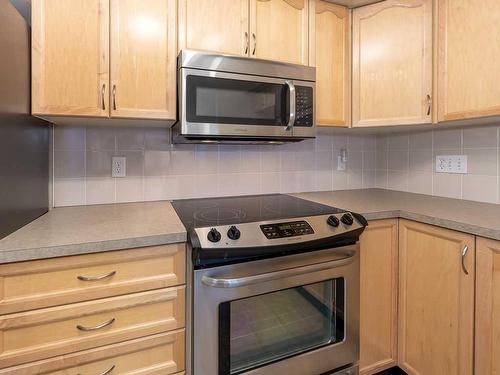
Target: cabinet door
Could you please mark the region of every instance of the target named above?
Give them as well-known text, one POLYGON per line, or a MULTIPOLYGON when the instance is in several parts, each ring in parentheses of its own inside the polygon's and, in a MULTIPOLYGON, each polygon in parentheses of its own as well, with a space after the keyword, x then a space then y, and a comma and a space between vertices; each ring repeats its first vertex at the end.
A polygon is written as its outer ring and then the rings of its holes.
POLYGON ((249 49, 250 48, 248 15, 249 9, 249 0, 179 0, 179 15, 178 19, 179 25, 178 37, 179 43, 179 49, 189 49, 202 50, 225 54, 244 55, 248 55, 249 49))
POLYGON ((176 0, 111 0, 111 117, 149 118, 156 119, 175 119, 176 103, 176 0))
POLYGON ((355 9, 353 15, 353 126, 365 126, 431 123, 432 119, 431 103, 432 99, 432 0, 389 0, 379 3, 355 9))
POLYGON ((321 0, 317 0, 314 7, 315 17, 310 17, 314 23, 315 47, 311 49, 310 64, 316 66, 316 88, 317 92, 316 117, 318 125, 341 126, 347 126, 349 122, 350 110, 350 31, 349 12, 347 8, 321 0))
POLYGON ((250 55, 253 57, 307 65, 308 61, 309 15, 309 0, 250 0, 250 30, 251 34, 250 49, 250 55))
POLYGON ((438 85, 438 120, 442 121, 472 118, 487 116, 500 115, 500 87, 498 83, 499 75, 500 44, 499 40, 500 28, 500 2, 496 0, 439 0, 438 85))
POLYGON ((500 247, 500 241, 495 241, 481 238, 477 238, 477 244, 476 267, 477 271, 476 282, 476 306, 475 329, 475 374, 500 374, 500 358, 498 354, 500 351, 500 247))
POLYGON ((398 220, 381 220, 371 222, 362 235, 360 241, 361 250, 360 257, 361 292, 360 297, 360 374, 373 374, 396 365, 397 361, 397 296, 398 274, 398 220))
POLYGON ((458 232, 400 219, 400 242, 399 319, 399 331, 398 347, 399 366, 409 374, 430 375, 468 375, 473 373, 473 348, 475 249, 474 236, 458 232))
POLYGON ((109 109, 108 101, 109 95, 109 0, 74 0, 70 1, 50 0, 32 0, 32 114, 91 116, 108 117, 109 109))

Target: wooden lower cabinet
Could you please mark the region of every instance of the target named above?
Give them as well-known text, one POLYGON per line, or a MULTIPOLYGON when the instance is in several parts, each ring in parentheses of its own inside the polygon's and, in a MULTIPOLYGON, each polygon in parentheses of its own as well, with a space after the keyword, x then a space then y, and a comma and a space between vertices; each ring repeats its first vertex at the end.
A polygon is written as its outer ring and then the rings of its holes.
MULTIPOLYGON (((399 220, 399 306, 398 349, 399 366, 410 375, 473 375, 474 290, 475 262, 475 236, 405 220, 399 220), (463 257, 465 247, 467 250, 463 257)), ((479 374, 490 374, 490 372, 475 372, 479 374)))
POLYGON ((373 374, 377 372, 396 365, 397 361, 397 296, 398 274, 398 219, 371 221, 360 239, 361 248, 360 267, 361 280, 360 285, 361 290, 360 299, 360 374, 373 374))
POLYGON ((488 374, 496 375, 500 374, 500 267, 500 241, 489 240, 482 238, 477 238, 476 269, 476 299, 475 304, 476 308, 475 319, 475 375, 488 374))
POLYGON ((68 355, 56 357, 36 362, 0 370, 0 375, 40 375, 101 374, 111 369, 110 374, 158 375, 173 374, 185 369, 185 334, 184 329, 150 336, 79 352, 68 355))

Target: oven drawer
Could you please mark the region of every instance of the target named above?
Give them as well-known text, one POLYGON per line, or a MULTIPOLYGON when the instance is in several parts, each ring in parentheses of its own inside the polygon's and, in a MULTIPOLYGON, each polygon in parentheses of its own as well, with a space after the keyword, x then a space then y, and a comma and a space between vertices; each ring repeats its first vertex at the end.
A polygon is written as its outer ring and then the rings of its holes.
POLYGON ((47 307, 161 288, 183 284, 185 280, 185 244, 167 245, 73 256, 0 265, 0 315, 47 307))
POLYGON ((109 344, 185 327, 185 290, 182 286, 127 295, 20 313, 0 316, 0 367, 6 367, 109 344))
POLYGON ((185 333, 183 329, 177 331, 159 334, 84 351, 9 368, 0 371, 0 375, 71 375, 75 374, 90 375, 104 374, 107 370, 109 374, 158 375, 175 374, 185 369, 185 333))

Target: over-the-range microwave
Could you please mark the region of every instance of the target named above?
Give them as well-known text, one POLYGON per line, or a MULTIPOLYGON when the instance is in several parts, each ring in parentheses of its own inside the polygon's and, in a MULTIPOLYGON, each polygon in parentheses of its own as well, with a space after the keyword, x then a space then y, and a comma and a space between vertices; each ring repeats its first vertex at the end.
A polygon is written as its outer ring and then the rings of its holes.
POLYGON ((315 137, 315 68, 311 67, 237 56, 219 55, 188 50, 182 50, 178 57, 178 120, 173 127, 173 143, 278 143, 298 141, 315 137))

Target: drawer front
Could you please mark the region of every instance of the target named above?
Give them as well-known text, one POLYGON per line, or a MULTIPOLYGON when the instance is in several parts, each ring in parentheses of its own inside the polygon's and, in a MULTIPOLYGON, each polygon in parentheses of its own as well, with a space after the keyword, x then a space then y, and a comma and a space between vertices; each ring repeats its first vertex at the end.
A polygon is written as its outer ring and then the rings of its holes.
POLYGON ((185 244, 168 245, 107 252, 0 265, 0 315, 41 308, 155 289, 184 284, 185 280, 185 244))
POLYGON ((56 307, 8 315, 0 316, 0 367, 6 367, 78 351, 176 329, 183 328, 185 323, 185 286, 156 290, 56 307))
POLYGON ((125 374, 144 375, 156 375, 177 374, 185 369, 185 333, 183 329, 177 331, 159 334, 84 351, 0 370, 0 375, 96 375, 108 372, 109 375, 125 374))

